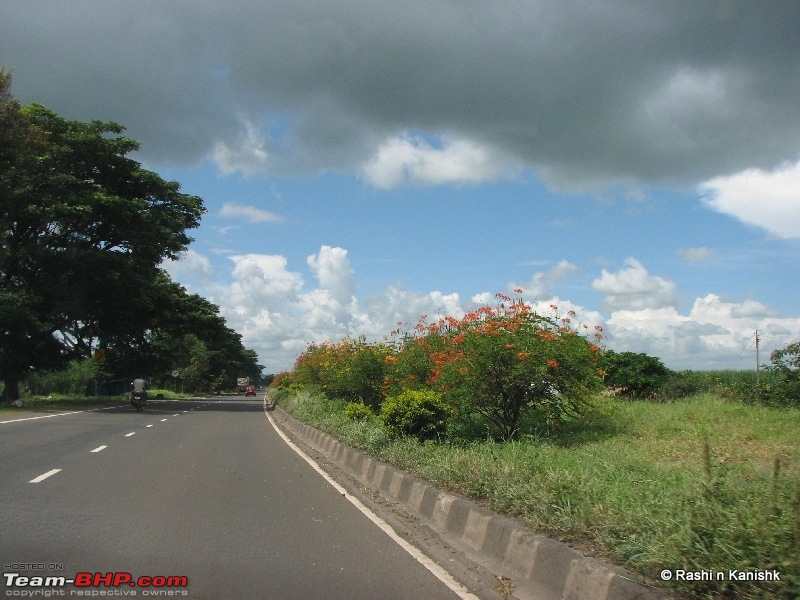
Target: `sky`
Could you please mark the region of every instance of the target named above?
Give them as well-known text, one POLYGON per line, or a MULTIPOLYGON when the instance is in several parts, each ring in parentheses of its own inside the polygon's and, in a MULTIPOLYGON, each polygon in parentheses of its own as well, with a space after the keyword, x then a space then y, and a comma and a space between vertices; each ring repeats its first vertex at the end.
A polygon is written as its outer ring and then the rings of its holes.
POLYGON ((288 369, 309 343, 363 336, 377 342, 403 322, 413 325, 421 314, 456 317, 515 289, 540 310, 576 311, 584 324, 603 326, 608 349, 657 355, 671 369, 750 369, 769 361, 769 351, 800 340, 800 12, 796 1, 524 0, 341 0, 325 3, 314 0, 122 0, 0 0, 0 65, 13 69, 12 93, 23 103, 39 102, 68 119, 116 121, 142 146, 133 158, 205 201, 207 212, 183 258, 163 265, 176 281, 220 306, 221 313, 270 373, 288 369))

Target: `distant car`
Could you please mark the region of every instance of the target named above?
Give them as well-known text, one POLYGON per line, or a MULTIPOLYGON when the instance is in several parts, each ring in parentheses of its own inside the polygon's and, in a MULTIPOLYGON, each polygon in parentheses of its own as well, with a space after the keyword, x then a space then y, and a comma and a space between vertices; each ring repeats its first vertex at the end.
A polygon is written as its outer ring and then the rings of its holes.
POLYGON ((247 386, 245 389, 245 396, 256 396, 256 390, 254 386, 247 386))

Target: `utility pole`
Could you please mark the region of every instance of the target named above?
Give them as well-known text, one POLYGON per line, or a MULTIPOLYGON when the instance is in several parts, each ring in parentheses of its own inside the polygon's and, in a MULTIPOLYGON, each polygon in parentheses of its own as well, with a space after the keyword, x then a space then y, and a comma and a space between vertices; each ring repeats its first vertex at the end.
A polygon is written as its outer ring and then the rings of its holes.
POLYGON ((756 381, 758 386, 760 383, 760 376, 759 353, 759 339, 758 330, 756 330, 755 333, 756 358, 756 381))

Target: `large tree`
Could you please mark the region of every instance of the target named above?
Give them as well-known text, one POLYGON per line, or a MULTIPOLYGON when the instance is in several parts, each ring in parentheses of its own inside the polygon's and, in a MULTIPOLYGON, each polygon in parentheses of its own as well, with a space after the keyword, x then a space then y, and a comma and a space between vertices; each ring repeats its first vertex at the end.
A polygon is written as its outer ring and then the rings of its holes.
POLYGON ((10 74, 0 68, 0 372, 6 400, 18 399, 20 378, 33 366, 50 366, 73 353, 86 354, 85 340, 143 335, 157 314, 152 292, 163 259, 176 257, 192 241, 186 231, 197 227, 204 209, 200 198, 179 192, 180 186, 146 170, 127 155, 138 149, 138 142, 122 135, 124 127, 112 122, 83 122, 66 120, 41 105, 22 106, 10 96, 10 74))
POLYGON ((151 329, 138 336, 107 337, 103 340, 107 351, 106 371, 111 375, 137 373, 160 382, 163 387, 172 371, 177 370, 184 381, 187 390, 207 390, 234 386, 237 377, 244 376, 260 379, 262 366, 258 364, 256 353, 243 347, 240 334, 228 327, 224 318, 220 315, 218 306, 195 294, 189 294, 183 287, 171 280, 167 274, 162 272, 154 283, 151 296, 154 313, 150 320, 151 329))

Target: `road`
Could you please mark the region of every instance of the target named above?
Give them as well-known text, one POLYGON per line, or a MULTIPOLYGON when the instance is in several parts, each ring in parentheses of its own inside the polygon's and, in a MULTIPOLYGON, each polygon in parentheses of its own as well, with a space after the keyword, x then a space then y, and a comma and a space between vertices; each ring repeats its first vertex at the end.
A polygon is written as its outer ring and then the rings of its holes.
MULTIPOLYGON (((43 597, 51 587, 37 588, 36 576, 75 578, 75 573, 120 573, 116 588, 99 579, 97 588, 65 586, 65 597, 94 593, 118 597, 154 595, 199 599, 405 599, 454 600, 465 595, 448 587, 383 532, 282 440, 270 424, 260 400, 238 398, 151 402, 142 414, 128 406, 0 424, 0 554, 6 574, 2 584, 5 597, 43 597), (133 583, 141 576, 172 587, 135 587, 123 580, 129 573, 133 583)), ((18 413, 0 413, 0 422, 19 418, 18 413)))

